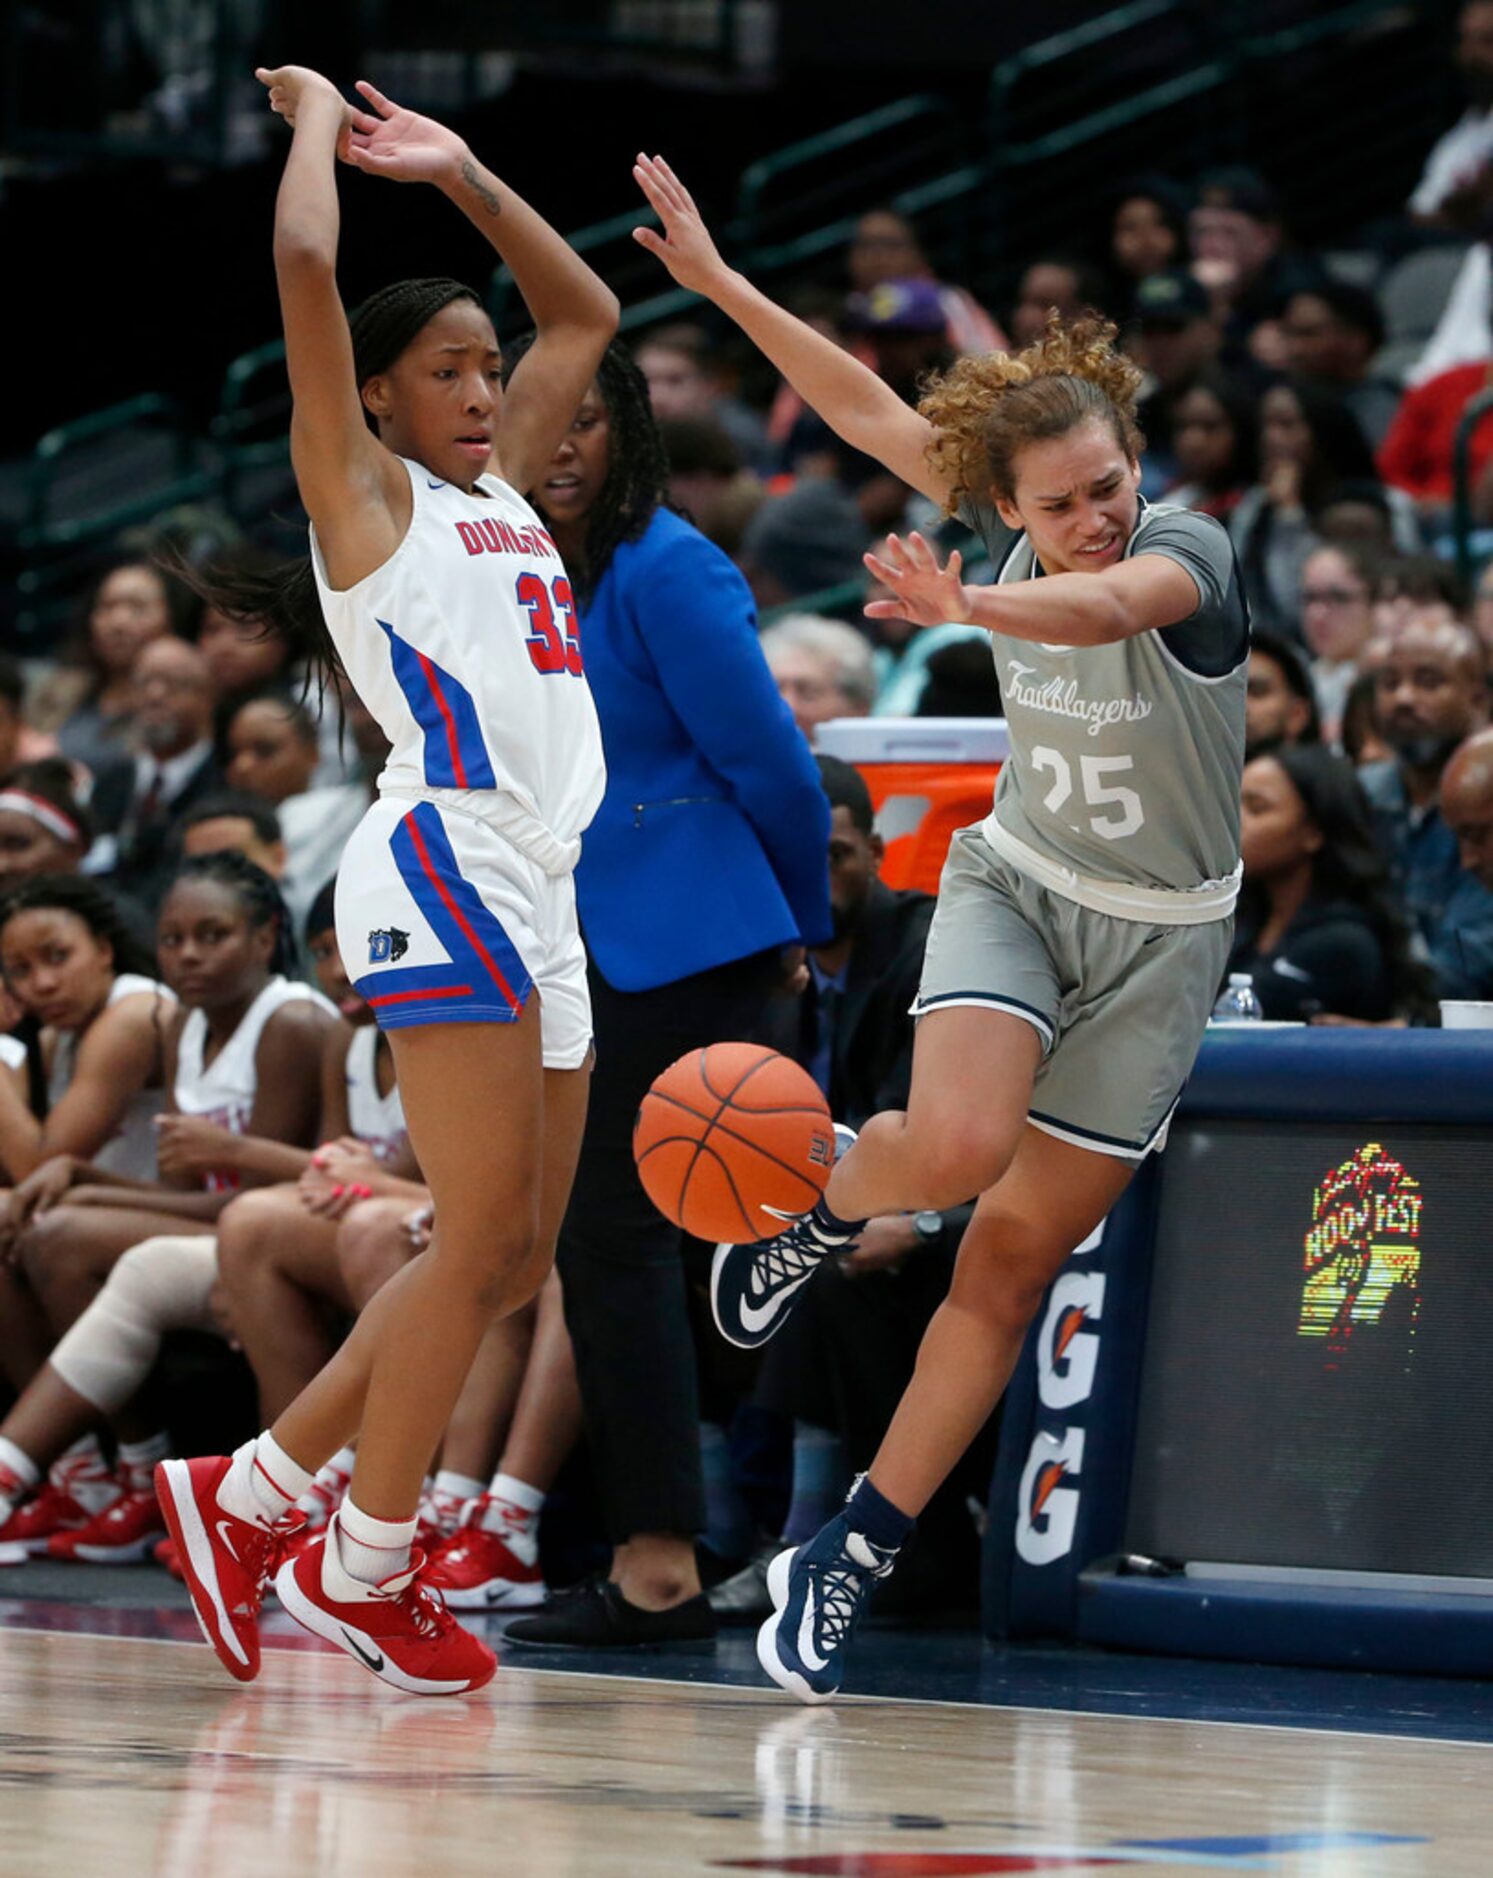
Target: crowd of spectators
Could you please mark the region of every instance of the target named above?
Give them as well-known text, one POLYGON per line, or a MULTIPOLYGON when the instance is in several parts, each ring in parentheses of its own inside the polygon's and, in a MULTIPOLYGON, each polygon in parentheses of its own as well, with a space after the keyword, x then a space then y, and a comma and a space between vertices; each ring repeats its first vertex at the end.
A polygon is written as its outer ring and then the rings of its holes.
MULTIPOLYGON (((325 889, 372 792, 384 749, 357 698, 309 690, 287 642, 207 605, 170 555, 137 544, 96 580, 62 655, 32 669, 0 656, 0 957, 7 979, 0 1071, 0 1157, 15 1191, 1 1220, 0 1361, 21 1399, 0 1430, 0 1498, 21 1506, 0 1529, 0 1560, 35 1487, 83 1513, 153 1539, 140 1474, 158 1441, 117 1390, 88 1395, 68 1326, 141 1309, 142 1273, 156 1271, 151 1336, 114 1365, 136 1385, 168 1329, 228 1330, 249 1354, 264 1402, 291 1392, 333 1333, 424 1240, 429 1208, 394 1118, 380 1136, 312 1089, 325 1045, 335 1085, 366 1017, 337 958, 325 889), (165 1125, 160 1175, 217 1192, 192 1218, 216 1254, 156 1236, 149 1259, 126 1258, 128 1221, 58 1312, 49 1264, 64 1228, 27 1239, 39 1191, 58 1201, 138 1098, 154 1115, 167 1097, 151 958, 162 905, 180 936, 220 889, 217 920, 248 935, 225 1010, 301 977, 325 995, 264 1032, 261 1080, 277 1101, 250 1096, 237 1148, 165 1125), (105 1034, 77 1035, 35 987, 44 936, 10 915, 44 876, 41 911, 75 918, 109 955, 90 995, 131 1067, 111 1099, 96 1077, 105 1034), (273 1052, 297 1025, 318 1066, 301 1088, 273 1052), (113 1413, 113 1472, 84 1428, 113 1413), (279 1199, 231 1194, 272 1170, 279 1199), (67 1180, 43 1172, 58 1140, 68 1144, 67 1180), (275 957, 249 942, 277 922, 275 957), (273 921, 255 881, 284 896, 273 921)), ((1451 439, 1468 400, 1493 382, 1489 257, 1474 243, 1463 272, 1483 287, 1480 340, 1451 360, 1444 330, 1419 360, 1389 357, 1374 254, 1335 259, 1292 245, 1268 181, 1236 167, 1194 178, 1137 176, 1114 189, 1102 251, 1032 255, 997 306, 943 277, 909 218, 881 205, 859 217, 837 290, 806 288, 794 307, 913 401, 925 376, 961 355, 1031 343, 1051 316, 1096 306, 1116 321, 1144 374, 1145 498, 1206 511, 1231 532, 1253 617, 1242 816, 1244 884, 1231 969, 1250 972, 1268 1017, 1375 1026, 1435 1023, 1439 998, 1493 999, 1493 569, 1468 594, 1453 566, 1451 439)), ((888 528, 922 527, 974 558, 967 532, 831 432, 785 384, 763 384, 724 334, 693 320, 647 332, 599 394, 616 418, 617 384, 645 383, 672 504, 720 551, 705 567, 731 617, 733 658, 762 659, 808 748, 833 718, 999 715, 999 690, 985 637, 973 627, 865 619, 864 551, 888 528)), ((702 1497, 709 1624, 761 1614, 766 1539, 810 1534, 874 1448, 947 1278, 968 1210, 875 1221, 754 1376, 702 1349, 698 1419, 682 1306, 657 1376, 681 1376, 671 1427, 679 1491, 640 1513, 596 1426, 589 1429, 616 1575, 663 1607, 702 1600, 687 1553, 702 1497)), ((750 1003, 758 1033, 801 1061, 852 1125, 906 1093, 914 987, 932 901, 885 885, 869 794, 857 772, 821 754, 832 930, 761 982, 724 984, 735 1003, 689 1022, 712 1037, 750 1003)), ((602 1391, 584 1361, 609 1335, 604 1271, 622 1256, 598 1228, 585 1309, 552 1289, 480 1371, 487 1396, 459 1411, 431 1489, 428 1540, 452 1552, 449 1586, 480 1585, 498 1548, 510 1605, 543 1596, 538 1517, 602 1391)), ((581 1185, 614 1224, 628 1117, 664 1040, 721 965, 681 910, 659 972, 606 971, 643 930, 654 902, 591 890, 582 907, 600 968, 594 994, 625 1076, 598 1107, 616 1135, 581 1185)), ((1493 0, 1470 0, 1459 50, 1471 108, 1431 153, 1403 225, 1429 240, 1453 237, 1493 199, 1493 0)), ((948 1607, 973 1590, 972 1474, 935 1501, 911 1591, 948 1607)), ((704 713, 674 753, 687 781, 652 791, 670 807, 708 766, 729 794, 734 762, 771 799, 771 738, 746 759, 704 713)), ((675 638, 720 706, 748 694, 689 610, 704 603, 699 580, 680 590, 675 638)), ((594 595, 650 642, 649 595, 620 560, 594 595)), ((1493 429, 1473 449, 1472 517, 1493 524, 1493 429)), ((637 1221, 637 1266, 668 1290, 678 1252, 637 1221)), ((387 1052, 367 1055, 365 1105, 395 1099, 387 1052)), ((802 793, 809 755, 783 719, 794 757, 776 769, 802 793)), ((342 1454, 311 1498, 324 1514, 351 1464, 342 1454)), ((680 526, 662 505, 647 538, 661 553, 680 526)), ((657 770, 664 731, 626 759, 657 770)), ((647 707, 679 730, 662 681, 647 707)), ((1447 311, 1465 319, 1465 281, 1447 311)))

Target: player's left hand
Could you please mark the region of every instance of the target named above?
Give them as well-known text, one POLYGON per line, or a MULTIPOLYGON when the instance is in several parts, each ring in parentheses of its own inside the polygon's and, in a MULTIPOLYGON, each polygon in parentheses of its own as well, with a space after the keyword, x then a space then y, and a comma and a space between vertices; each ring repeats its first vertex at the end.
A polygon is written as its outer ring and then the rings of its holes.
POLYGON ((198 1178, 233 1165, 232 1158, 237 1138, 227 1130, 196 1116, 168 1114, 156 1117, 158 1172, 166 1178, 198 1178))
POLYGON ((398 181, 439 183, 457 174, 462 163, 470 159, 470 150, 463 139, 438 121, 396 105, 370 83, 361 80, 354 86, 371 110, 352 109, 345 158, 353 167, 398 181))
POLYGON ((903 618, 921 627, 966 622, 970 618, 971 599, 960 579, 963 559, 957 549, 950 554, 947 564, 941 568, 931 547, 920 533, 913 531, 904 543, 896 533, 888 535, 882 556, 868 552, 862 557, 867 568, 897 598, 867 603, 863 611, 869 618, 903 618))

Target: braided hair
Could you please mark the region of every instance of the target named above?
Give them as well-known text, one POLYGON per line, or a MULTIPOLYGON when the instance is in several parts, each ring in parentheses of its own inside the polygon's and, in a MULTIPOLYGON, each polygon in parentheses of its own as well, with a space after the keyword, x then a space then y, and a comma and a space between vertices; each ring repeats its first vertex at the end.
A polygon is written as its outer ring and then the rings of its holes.
MULTIPOLYGON (((619 544, 639 539, 667 496, 669 461, 651 405, 645 377, 627 348, 614 338, 601 359, 595 385, 607 410, 609 425, 608 476, 587 517, 581 565, 567 565, 577 600, 582 607, 590 601, 619 544)), ((504 384, 537 335, 529 332, 505 349, 503 359, 504 384)), ((546 514, 536 492, 529 500, 542 516, 546 514)))
MULTIPOLYGON (((63 911, 78 918, 95 938, 111 946, 116 976, 131 972, 156 982, 160 972, 152 950, 133 929, 119 900, 108 890, 89 878, 76 875, 41 875, 18 883, 0 899, 0 936, 10 919, 29 911, 63 911)), ((50 1108, 48 1080, 41 1048, 41 1023, 28 1012, 15 1033, 27 1050, 28 1102, 34 1115, 44 1120, 50 1108)), ((152 1019, 156 1034, 158 1062, 162 1048, 162 999, 158 995, 152 1019)))
MULTIPOLYGON (((250 563, 193 570, 177 556, 166 561, 170 571, 186 581, 205 603, 236 620, 262 626, 266 632, 283 636, 298 657, 305 660, 322 688, 342 674, 341 662, 323 618, 310 558, 308 554, 265 568, 250 563)), ((399 281, 374 292, 351 314, 349 322, 357 390, 392 367, 431 319, 452 303, 466 299, 482 305, 477 291, 452 278, 399 281)), ((377 421, 364 406, 365 422, 377 434, 377 421)))
POLYGON ((81 920, 94 937, 109 944, 113 952, 116 974, 133 973, 152 979, 160 977, 155 955, 130 925, 120 901, 109 890, 88 877, 73 875, 44 875, 21 881, 0 899, 0 933, 9 920, 24 912, 43 910, 68 912, 81 920))
POLYGON ((272 877, 237 850, 227 849, 185 858, 173 878, 172 887, 187 881, 204 880, 226 887, 237 896, 253 928, 274 925, 275 941, 268 967, 273 974, 290 975, 296 965, 291 918, 282 895, 272 877))

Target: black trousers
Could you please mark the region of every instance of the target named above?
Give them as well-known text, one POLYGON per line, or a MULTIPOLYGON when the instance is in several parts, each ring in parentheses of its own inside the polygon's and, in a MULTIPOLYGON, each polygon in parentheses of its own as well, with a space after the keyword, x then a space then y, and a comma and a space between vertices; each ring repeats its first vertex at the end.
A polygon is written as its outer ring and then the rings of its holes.
POLYGON ((778 972, 778 954, 760 954, 642 993, 618 992, 591 965, 590 976, 596 1055, 585 1134, 574 1189, 559 1241, 557 1259, 602 1510, 613 1544, 641 1532, 698 1533, 706 1524, 698 1430, 698 1385, 682 1254, 682 1234, 658 1213, 643 1190, 632 1158, 631 1139, 635 1114, 649 1085, 664 1068, 691 1048, 752 1037, 778 972))

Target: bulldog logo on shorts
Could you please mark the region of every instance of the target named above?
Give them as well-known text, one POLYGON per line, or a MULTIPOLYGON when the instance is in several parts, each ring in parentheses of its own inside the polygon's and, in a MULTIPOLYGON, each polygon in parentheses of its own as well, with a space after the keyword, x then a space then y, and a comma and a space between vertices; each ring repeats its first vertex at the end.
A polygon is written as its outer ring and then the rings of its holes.
POLYGON ((408 950, 409 934, 397 928, 373 930, 368 935, 370 964, 381 964, 398 962, 408 950))

